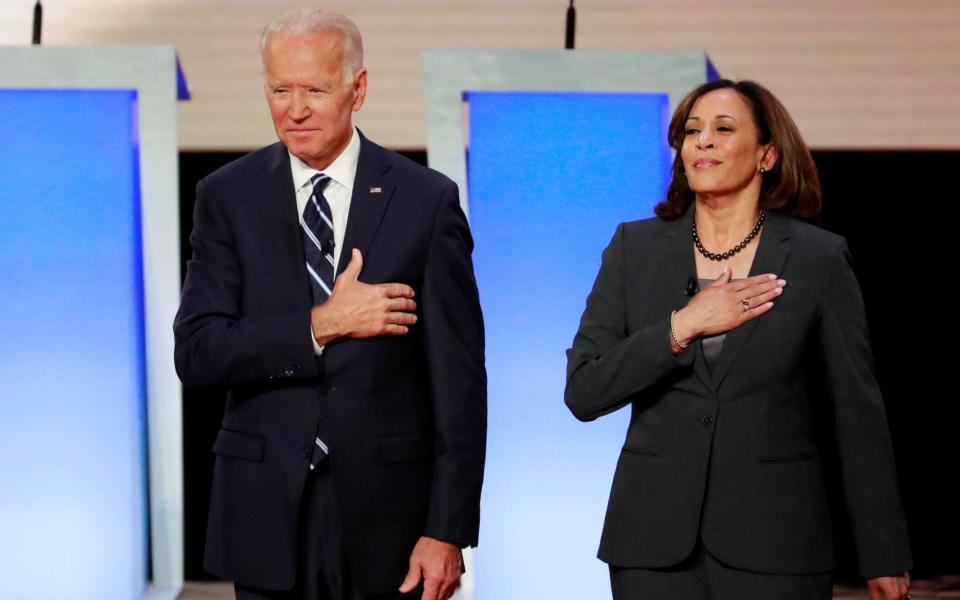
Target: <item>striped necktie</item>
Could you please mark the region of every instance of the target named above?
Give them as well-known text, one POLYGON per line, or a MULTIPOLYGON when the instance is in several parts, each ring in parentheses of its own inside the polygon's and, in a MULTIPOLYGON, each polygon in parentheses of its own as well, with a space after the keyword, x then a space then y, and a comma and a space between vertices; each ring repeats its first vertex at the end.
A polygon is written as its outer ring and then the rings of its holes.
POLYGON ((331 208, 323 194, 323 190, 330 180, 329 176, 319 173, 311 178, 313 190, 300 219, 306 265, 309 275, 314 305, 326 302, 332 292, 334 280, 334 233, 331 208))
MULTIPOLYGON (((319 173, 311 177, 313 190, 300 219, 306 265, 310 281, 314 305, 324 303, 332 293, 334 278, 334 233, 331 209, 322 192, 330 180, 329 176, 319 173)), ((318 435, 314 441, 309 464, 310 471, 314 469, 328 454, 330 450, 318 435)))

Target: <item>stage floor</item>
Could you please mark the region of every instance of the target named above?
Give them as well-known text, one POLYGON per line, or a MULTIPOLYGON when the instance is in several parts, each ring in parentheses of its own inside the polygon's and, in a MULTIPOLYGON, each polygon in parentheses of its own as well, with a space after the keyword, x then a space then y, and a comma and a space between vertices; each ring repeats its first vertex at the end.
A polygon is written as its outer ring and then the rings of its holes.
MULTIPOLYGON (((960 600, 960 575, 942 577, 932 580, 917 580, 913 582, 911 593, 912 600, 960 600)), ((186 582, 178 600, 232 600, 234 596, 231 584, 220 582, 186 582)), ((834 600, 868 600, 869 596, 865 588, 854 588, 837 585, 834 589, 834 600)), ((453 600, 473 600, 463 595, 457 594, 453 600)))

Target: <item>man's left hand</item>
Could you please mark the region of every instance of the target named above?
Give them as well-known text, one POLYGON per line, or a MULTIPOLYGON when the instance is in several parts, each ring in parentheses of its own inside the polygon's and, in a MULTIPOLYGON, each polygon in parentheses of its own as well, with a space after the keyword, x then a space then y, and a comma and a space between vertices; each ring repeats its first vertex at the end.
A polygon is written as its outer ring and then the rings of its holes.
POLYGON ((871 578, 867 580, 868 584, 868 588, 871 600, 905 600, 909 598, 910 578, 908 572, 898 576, 887 576, 871 578))
POLYGON ((428 537, 420 537, 410 557, 410 567, 407 575, 399 589, 400 593, 406 593, 414 589, 422 578, 424 583, 424 591, 421 600, 447 600, 454 594, 462 572, 462 556, 460 548, 452 544, 428 537))

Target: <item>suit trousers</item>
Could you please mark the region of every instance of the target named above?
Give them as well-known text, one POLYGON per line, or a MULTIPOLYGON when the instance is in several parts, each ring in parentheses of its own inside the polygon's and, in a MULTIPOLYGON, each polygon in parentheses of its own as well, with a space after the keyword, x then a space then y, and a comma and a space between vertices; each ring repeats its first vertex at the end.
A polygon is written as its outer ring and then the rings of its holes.
POLYGON ((723 564, 714 558, 699 541, 692 555, 679 564, 671 567, 654 569, 610 567, 611 585, 614 600, 829 600, 832 596, 832 575, 828 573, 793 575, 758 573, 737 569, 723 564))
POLYGON ((330 457, 325 457, 309 475, 300 509, 298 543, 298 571, 294 589, 285 591, 271 591, 235 584, 235 593, 237 600, 392 600, 419 599, 422 594, 422 585, 407 594, 393 593, 381 595, 368 596, 359 591, 355 585, 349 567, 343 545, 343 533, 330 466, 330 457))

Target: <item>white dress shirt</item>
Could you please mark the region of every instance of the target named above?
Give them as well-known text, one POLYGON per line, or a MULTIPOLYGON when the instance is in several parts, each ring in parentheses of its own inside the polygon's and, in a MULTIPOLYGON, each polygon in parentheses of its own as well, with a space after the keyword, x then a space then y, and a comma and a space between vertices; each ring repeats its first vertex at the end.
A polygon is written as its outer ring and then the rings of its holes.
MULTIPOLYGON (((298 214, 302 221, 302 216, 313 190, 310 180, 317 172, 327 175, 331 180, 324 189, 323 194, 330 207, 333 222, 334 244, 334 277, 336 277, 345 234, 360 151, 360 141, 358 132, 354 127, 349 144, 323 172, 314 169, 292 154, 290 154, 290 165, 296 197, 298 214)), ((323 347, 318 344, 311 329, 310 334, 317 355, 321 354, 323 347)))

